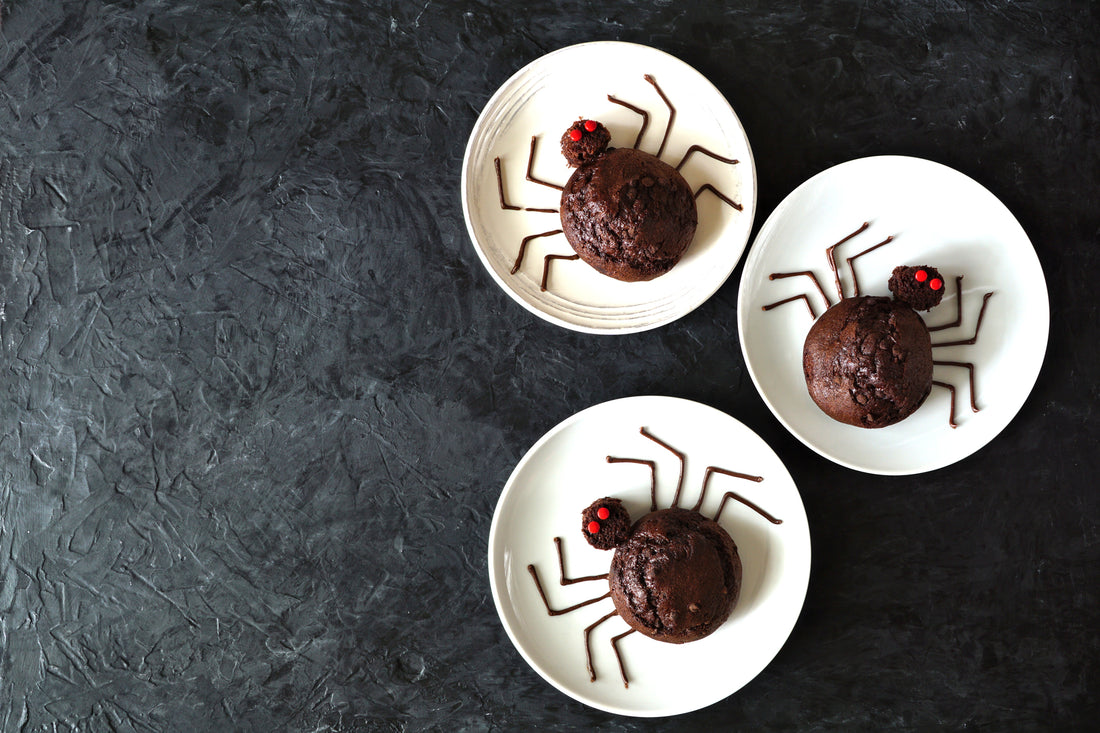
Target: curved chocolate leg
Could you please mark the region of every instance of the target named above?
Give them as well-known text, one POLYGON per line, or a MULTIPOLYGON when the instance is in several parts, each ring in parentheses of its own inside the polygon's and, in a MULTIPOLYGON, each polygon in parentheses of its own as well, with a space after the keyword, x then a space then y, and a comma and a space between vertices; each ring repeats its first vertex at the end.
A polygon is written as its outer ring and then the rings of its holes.
POLYGON ((590 674, 590 681, 593 682, 597 679, 592 660, 590 642, 590 635, 592 630, 610 618, 618 615, 618 611, 612 611, 584 629, 584 637, 586 654, 587 668, 590 674))
POLYGON ((559 259, 564 260, 578 260, 580 256, 576 254, 570 255, 565 255, 551 254, 544 257, 544 265, 542 277, 540 285, 540 291, 545 292, 547 288, 548 275, 551 262, 553 260, 559 259))
POLYGON ((515 275, 520 268, 525 252, 528 243, 534 239, 558 234, 562 233, 562 229, 558 229, 537 234, 529 235, 522 240, 515 262, 509 273, 515 275))
POLYGON ((846 236, 831 246, 826 248, 826 254, 830 268, 834 275, 839 300, 844 300, 842 288, 835 259, 834 252, 837 247, 866 230, 869 226, 869 222, 865 222, 857 230, 846 236))
POLYGON ((646 465, 651 469, 651 512, 657 510, 656 495, 656 465, 655 461, 639 459, 625 458, 621 458, 606 456, 607 463, 632 463, 646 465))
POLYGON ((660 158, 666 146, 676 114, 676 109, 660 87, 653 76, 649 74, 645 74, 644 79, 652 85, 666 105, 669 110, 669 118, 661 144, 655 156, 660 158))
POLYGON ((957 425, 954 419, 955 411, 955 402, 956 394, 954 386, 947 383, 933 380, 932 384, 946 389, 950 392, 950 411, 948 421, 951 428, 957 428, 957 425))
POLYGON ((560 537, 555 537, 554 540, 558 556, 560 578, 559 585, 565 586, 580 582, 585 582, 595 580, 605 580, 609 577, 609 573, 575 578, 568 578, 566 575, 562 550, 562 541, 560 537))
POLYGON ((639 429, 641 434, 665 448, 677 456, 680 462, 680 471, 677 488, 671 507, 677 507, 683 484, 686 457, 685 454, 679 451, 650 433, 643 427, 639 429))
POLYGON ((699 145, 691 145, 688 149, 676 168, 678 172, 684 165, 690 156, 697 152, 699 152, 727 164, 736 164, 740 162, 736 159, 723 157, 704 147, 699 145))
MULTIPOLYGON (((677 171, 681 170, 690 156, 697 152, 702 153, 721 162, 729 164, 738 164, 738 160, 721 156, 700 145, 692 145, 688 149, 676 167, 677 171)), ((721 192, 710 183, 705 183, 694 193, 694 198, 698 199, 701 194, 705 191, 710 191, 718 198, 738 211, 742 211, 743 207, 731 199, 721 192)))
POLYGON ((929 326, 928 329, 931 332, 953 328, 961 325, 962 319, 962 297, 961 282, 964 276, 960 275, 956 277, 956 316, 953 322, 936 326, 929 326))
MULTIPOLYGON (((969 378, 970 398, 971 408, 973 412, 978 412, 980 408, 976 405, 975 388, 975 367, 973 363, 967 362, 939 361, 932 360, 934 365, 961 367, 967 368, 969 373, 969 378)), ((954 414, 954 409, 951 410, 954 414)))
POLYGON ((817 316, 810 301, 808 296, 805 294, 799 294, 761 307, 763 311, 767 311, 781 305, 801 299, 804 300, 808 308, 812 318, 816 320, 817 316))
POLYGON ((521 210, 521 207, 512 205, 506 203, 503 186, 503 178, 501 170, 501 165, 500 158, 498 155, 494 160, 497 184, 498 188, 499 202, 502 209, 507 210, 521 210))
POLYGON ((752 502, 739 495, 734 492, 726 492, 720 505, 718 510, 712 519, 717 522, 728 500, 732 498, 742 503, 752 509, 773 524, 781 524, 782 520, 773 516, 752 502))
POLYGON ((498 191, 499 202, 502 209, 507 210, 522 210, 534 212, 551 213, 558 213, 558 209, 523 207, 518 206, 507 203, 504 192, 503 177, 501 167, 501 161, 499 157, 495 157, 494 161, 498 191))
POLYGON ((635 632, 637 630, 632 628, 627 631, 612 638, 611 643, 619 665, 621 676, 623 680, 625 689, 629 687, 628 679, 622 657, 618 645, 618 641, 624 637, 635 632))
POLYGON ((607 95, 607 99, 611 102, 624 107, 642 116, 642 124, 633 145, 633 149, 638 149, 644 134, 648 128, 649 116, 648 112, 634 105, 618 99, 611 95, 607 95))
POLYGON ((698 199, 701 194, 706 191, 710 191, 711 192, 722 201, 738 211, 743 211, 743 206, 735 202, 717 189, 710 183, 705 183, 694 193, 694 198, 698 199))
POLYGON ((805 276, 809 277, 826 304, 826 308, 831 307, 832 303, 826 294, 820 282, 812 271, 799 271, 788 273, 773 273, 769 275, 769 280, 783 279, 798 276, 805 276))
POLYGON ((535 583, 539 594, 549 615, 554 616, 563 615, 583 607, 590 605, 599 601, 610 597, 610 588, 605 594, 579 603, 563 609, 552 609, 550 606, 542 585, 539 579, 536 569, 533 564, 529 564, 527 568, 535 583))
POLYGON ((535 155, 538 137, 532 136, 526 173, 526 180, 537 183, 560 191, 562 191, 564 187, 553 183, 536 178, 532 173, 533 161, 535 155))
POLYGON ((975 329, 974 334, 971 338, 947 342, 931 344, 933 348, 945 346, 964 345, 971 345, 975 343, 983 321, 986 308, 989 299, 993 294, 993 292, 989 292, 984 295, 982 305, 979 314, 975 329))
POLYGON ((893 241, 894 236, 890 235, 881 242, 866 249, 846 259, 849 269, 852 275, 854 291, 854 297, 859 297, 861 294, 857 275, 853 265, 854 260, 893 241))
POLYGON ((715 466, 708 466, 706 470, 699 498, 692 510, 698 512, 703 504, 710 479, 713 473, 718 473, 741 479, 757 482, 762 482, 764 477, 735 472, 715 466))

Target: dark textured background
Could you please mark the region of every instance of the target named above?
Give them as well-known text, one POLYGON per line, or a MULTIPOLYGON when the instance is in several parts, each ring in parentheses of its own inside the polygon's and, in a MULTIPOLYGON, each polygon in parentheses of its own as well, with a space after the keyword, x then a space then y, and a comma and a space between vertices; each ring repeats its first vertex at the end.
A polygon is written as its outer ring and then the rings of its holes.
POLYGON ((1100 713, 1098 442, 1100 14, 1097 3, 1032 0, 985 2, 650 3, 208 0, 4 2, 0 66, 0 730, 516 730, 536 728, 829 730, 958 729, 990 731, 1087 729, 1100 713), (832 164, 877 153, 912 154, 945 163, 984 183, 1014 211, 1035 244, 1050 287, 1052 326, 1045 366, 1023 411, 994 442, 963 462, 929 475, 883 479, 834 466, 795 441, 768 412, 746 375, 734 328, 738 271, 710 302, 676 323, 638 336, 597 337, 564 332, 526 313, 493 283, 469 244, 459 202, 459 163, 478 112, 498 86, 527 62, 567 44, 601 38, 647 43, 682 58, 714 82, 740 114, 754 149, 761 182, 757 226, 795 185, 832 164), (693 398, 735 415, 775 447, 802 489, 815 552, 807 604, 790 640, 767 670, 731 698, 689 716, 648 722, 610 716, 572 701, 543 682, 514 651, 492 607, 485 558, 492 508, 512 467, 537 437, 571 413, 609 399, 647 392, 693 398))

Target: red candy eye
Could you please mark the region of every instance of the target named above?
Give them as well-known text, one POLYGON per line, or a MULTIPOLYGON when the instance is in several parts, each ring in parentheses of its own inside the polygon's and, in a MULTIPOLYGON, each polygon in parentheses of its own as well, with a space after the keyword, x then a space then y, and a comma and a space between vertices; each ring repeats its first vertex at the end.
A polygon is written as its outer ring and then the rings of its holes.
POLYGON ((942 281, 938 278, 933 278, 929 283, 929 287, 933 290, 939 290, 943 285, 942 281))
POLYGON ((597 128, 597 122, 590 120, 584 121, 584 129, 589 132, 594 132, 597 128))
POLYGON ((921 269, 916 272, 914 276, 917 282, 925 282, 928 278, 928 274, 925 270, 921 269))
POLYGON ((608 519, 610 512, 606 507, 600 507, 597 511, 597 515, 599 519, 604 520, 608 519))
POLYGON ((578 129, 573 129, 569 132, 571 140, 575 141, 579 141, 582 136, 582 132, 578 129))
POLYGON ((591 521, 587 527, 589 534, 596 534, 600 531, 600 526, 599 522, 595 521, 591 521))

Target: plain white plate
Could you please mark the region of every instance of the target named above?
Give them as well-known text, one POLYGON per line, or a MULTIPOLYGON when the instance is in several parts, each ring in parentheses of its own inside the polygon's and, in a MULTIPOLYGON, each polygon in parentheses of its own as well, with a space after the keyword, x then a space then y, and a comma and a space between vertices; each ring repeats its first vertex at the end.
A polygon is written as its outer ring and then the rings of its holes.
POLYGON ((697 71, 674 57, 650 47, 620 42, 593 42, 567 47, 539 58, 512 76, 486 104, 469 138, 462 169, 462 205, 469 233, 480 259, 498 284, 522 306, 548 321, 570 329, 591 333, 632 333, 662 326, 692 311, 710 297, 730 275, 740 258, 750 235, 757 198, 756 174, 751 151, 742 125, 723 95, 697 71), (531 136, 540 136, 533 174, 562 186, 572 174, 560 152, 559 137, 579 117, 598 119, 612 131, 612 147, 631 147, 640 126, 640 116, 607 100, 609 94, 649 111, 651 121, 639 148, 656 154, 668 120, 668 110, 643 74, 652 74, 678 110, 663 159, 675 167, 691 144, 700 144, 719 154, 741 161, 731 166, 702 155, 692 156, 681 172, 694 190, 708 181, 744 207, 740 213, 707 193, 698 198, 699 227, 685 257, 668 273, 649 282, 624 283, 602 275, 580 261, 556 261, 551 268, 548 290, 540 291, 544 254, 574 254, 563 235, 534 239, 528 246, 522 267, 514 276, 510 273, 523 237, 560 228, 559 214, 501 210, 493 159, 500 156, 508 204, 557 209, 561 193, 524 179, 531 136))
POLYGON ((741 346, 750 373, 761 395, 778 419, 807 446, 837 463, 869 473, 897 475, 932 471, 963 459, 991 441, 1017 414, 1036 381, 1044 357, 1049 327, 1049 309, 1045 279, 1033 246, 1017 220, 993 194, 969 177, 940 164, 912 157, 882 156, 844 162, 813 177, 787 196, 763 225, 746 260, 739 293, 738 311, 741 346), (771 273, 813 270, 834 303, 837 295, 824 250, 869 220, 870 228, 836 251, 846 294, 851 295, 850 273, 843 259, 894 234, 896 240, 855 262, 863 295, 889 295, 888 276, 896 265, 931 265, 943 273, 948 288, 942 304, 922 315, 930 326, 952 322, 955 315, 955 275, 963 275, 963 319, 961 327, 932 333, 933 344, 972 336, 984 293, 992 291, 977 344, 934 349, 936 360, 972 362, 976 368, 977 414, 970 411, 966 369, 936 366, 933 378, 956 385, 958 428, 948 426, 949 392, 935 386, 925 403, 911 417, 884 429, 864 429, 836 422, 819 410, 809 397, 802 372, 802 347, 812 320, 805 305, 797 301, 766 312, 761 306, 807 291, 819 316, 825 306, 807 277, 768 280, 771 273))
POLYGON ((700 403, 670 397, 640 396, 603 403, 575 414, 551 430, 526 453, 505 485, 494 514, 489 539, 488 564, 493 597, 503 625, 519 652, 541 676, 568 696, 601 710, 633 716, 667 716, 692 711, 723 699, 750 681, 772 660, 790 634, 802 608, 810 571, 810 539, 805 511, 795 484, 779 458, 758 436, 732 417, 700 403), (707 638, 681 645, 660 642, 634 633, 619 644, 631 683, 626 689, 609 638, 629 629, 620 618, 612 618, 592 632, 592 652, 598 680, 591 682, 586 669, 583 629, 614 608, 610 598, 565 615, 549 617, 527 570, 528 563, 538 567, 551 605, 560 608, 607 592, 607 580, 559 586, 554 536, 561 536, 568 573, 573 577, 607 572, 613 554, 589 547, 580 530, 581 511, 603 495, 621 499, 636 521, 650 508, 650 474, 646 467, 606 463, 606 455, 657 461, 658 507, 668 507, 676 487, 680 461, 673 455, 638 432, 641 426, 687 455, 681 507, 693 507, 708 464, 764 477, 760 483, 728 478, 712 481, 701 513, 712 517, 725 491, 735 491, 783 521, 775 526, 744 506, 732 501, 719 520, 737 544, 744 567, 741 597, 728 621, 707 638))

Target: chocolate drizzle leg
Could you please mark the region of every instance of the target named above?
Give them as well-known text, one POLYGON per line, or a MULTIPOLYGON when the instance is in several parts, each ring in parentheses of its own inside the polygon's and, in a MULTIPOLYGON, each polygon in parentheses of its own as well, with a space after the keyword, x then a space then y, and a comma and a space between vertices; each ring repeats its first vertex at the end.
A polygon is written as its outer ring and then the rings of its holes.
POLYGON ((957 425, 954 419, 955 413, 956 391, 953 385, 939 381, 933 380, 932 385, 947 389, 950 394, 950 410, 948 418, 948 423, 951 428, 957 428, 957 425))
POLYGON ((725 506, 729 499, 734 499, 754 510, 767 520, 773 524, 782 524, 782 520, 775 517, 765 511, 757 505, 732 491, 725 493, 722 501, 713 519, 717 522, 725 506))
POLYGON ((826 248, 826 255, 831 270, 834 276, 838 297, 841 301, 845 297, 843 291, 835 259, 835 249, 844 243, 866 230, 869 226, 869 222, 864 222, 857 230, 846 236, 831 246, 826 248))
POLYGON ((542 277, 540 284, 540 291, 545 292, 547 288, 548 277, 551 261, 559 259, 572 261, 580 259, 578 254, 568 255, 550 254, 544 256, 544 265, 542 277))
MULTIPOLYGON (((711 476, 715 473, 718 473, 745 480, 753 481, 758 483, 763 481, 763 477, 731 471, 726 469, 715 466, 708 466, 706 470, 699 498, 692 510, 698 512, 703 504, 711 476)), ((736 498, 759 512, 768 519, 774 523, 779 523, 774 521, 772 517, 755 505, 748 502, 740 497, 736 498)), ((714 519, 717 521, 717 513, 714 519)), ((718 510, 720 515, 721 509, 718 510)))
POLYGON ((700 152, 724 163, 729 164, 737 164, 740 162, 736 159, 723 157, 700 145, 693 144, 687 150, 676 168, 678 172, 684 165, 690 156, 697 152, 700 152))
MULTIPOLYGON (((723 157, 704 147, 699 145, 691 145, 675 169, 679 172, 690 156, 695 153, 700 152, 710 157, 727 164, 736 164, 740 162, 736 159, 723 157)), ((743 211, 743 207, 721 192, 710 183, 705 183, 696 190, 694 196, 697 200, 703 192, 708 191, 712 193, 722 201, 739 211, 743 211)))
MULTIPOLYGON (((533 239, 550 236, 562 233, 562 229, 557 229, 537 234, 529 235, 522 240, 515 262, 509 273, 515 275, 520 268, 525 252, 528 243, 533 239)), ((545 275, 544 277, 544 285, 545 283, 545 275)))
POLYGON ((817 315, 806 293, 802 293, 761 307, 763 311, 769 311, 781 305, 801 299, 805 301, 812 319, 816 320, 817 315))
POLYGON ((610 590, 606 593, 602 595, 576 604, 563 609, 555 609, 551 608, 538 576, 537 570, 533 564, 529 564, 527 568, 535 583, 539 594, 550 616, 560 616, 610 597, 610 590))
POLYGON ((669 111, 669 116, 664 135, 660 146, 655 156, 660 158, 666 146, 676 115, 676 109, 658 84, 653 76, 649 74, 645 74, 643 78, 654 87, 658 94, 666 105, 669 111))
POLYGON ((947 342, 931 344, 933 348, 939 347, 959 345, 972 345, 975 343, 984 318, 984 315, 989 298, 993 295, 993 292, 989 292, 984 295, 982 304, 975 329, 974 335, 970 338, 947 342))
POLYGON ((742 211, 743 207, 729 198, 709 183, 704 183, 697 190, 693 197, 697 199, 704 192, 709 191, 712 193, 722 201, 738 211, 742 211))
POLYGON ((980 408, 976 405, 975 386, 975 367, 973 363, 968 362, 938 361, 933 360, 933 365, 961 367, 968 369, 969 377, 970 398, 971 408, 973 412, 978 412, 980 408))
POLYGON ((496 157, 494 161, 498 191, 499 201, 501 208, 505 210, 520 210, 545 213, 558 213, 558 209, 544 208, 524 207, 508 204, 505 198, 500 158, 496 157))
MULTIPOLYGON (((971 338, 932 344, 932 348, 960 345, 971 345, 975 344, 984 319, 984 315, 989 299, 993 294, 992 290, 984 295, 973 336, 971 338)), ((975 365, 970 362, 940 361, 933 361, 934 365, 962 367, 968 368, 971 408, 974 413, 979 411, 976 401, 975 388, 975 365)), ((928 330, 940 330, 960 325, 962 316, 962 295, 961 284, 962 276, 958 276, 956 280, 957 294, 957 314, 955 322, 928 330)), ((951 394, 951 413, 949 419, 949 423, 952 428, 958 427, 954 421, 956 396, 954 387, 945 383, 934 381, 933 384, 949 389, 951 394)))
POLYGON ((584 629, 584 638, 586 655, 587 669, 590 675, 590 682, 596 682, 596 674, 592 659, 590 637, 592 630, 609 619, 618 615, 617 611, 611 611, 584 629))
POLYGON ((537 136, 532 136, 530 146, 528 162, 526 172, 526 180, 532 182, 552 188, 559 191, 563 191, 563 186, 558 185, 538 178, 534 176, 532 171, 534 158, 536 153, 537 140, 537 136))
POLYGON ((677 487, 671 507, 678 507, 683 484, 686 459, 685 454, 679 451, 650 433, 643 427, 639 430, 641 434, 676 455, 680 462, 680 470, 677 487))
MULTIPOLYGON (((832 303, 826 294, 819 280, 817 279, 816 274, 811 271, 806 270, 797 272, 785 273, 773 273, 769 275, 769 280, 783 279, 798 276, 806 276, 810 278, 826 304, 826 308, 830 307, 832 303)), ((769 310, 769 307, 764 307, 764 310, 769 310)))
POLYGON ((562 549, 562 541, 560 537, 555 537, 554 542, 556 547, 558 558, 560 579, 558 583, 562 586, 567 586, 576 583, 597 580, 606 580, 609 574, 605 573, 597 575, 584 576, 576 578, 568 578, 566 574, 562 549))
POLYGON ((893 241, 894 236, 890 235, 880 242, 850 257, 845 258, 852 276, 854 293, 853 297, 860 297, 861 293, 856 272, 853 265, 854 260, 879 248, 893 241))
POLYGON ((962 323, 962 295, 961 284, 963 277, 961 274, 956 277, 956 313, 955 320, 950 323, 928 327, 929 332, 933 332, 947 329, 957 327, 962 323))
POLYGON ((629 458, 622 458, 607 456, 606 459, 608 463, 632 463, 646 465, 651 469, 651 512, 657 510, 656 493, 656 465, 655 461, 629 458))
POLYGON ((607 99, 611 102, 624 107, 642 116, 642 123, 633 145, 633 149, 638 149, 643 136, 647 129, 649 121, 649 112, 634 105, 616 98, 611 95, 607 95, 607 99))
POLYGON ((636 632, 633 628, 612 638, 611 642, 620 670, 622 679, 624 684, 624 688, 629 688, 629 683, 624 664, 618 645, 618 641, 624 637, 636 632))
POLYGON ((500 156, 494 158, 495 171, 500 205, 503 210, 521 210, 521 207, 506 203, 504 192, 500 156))

